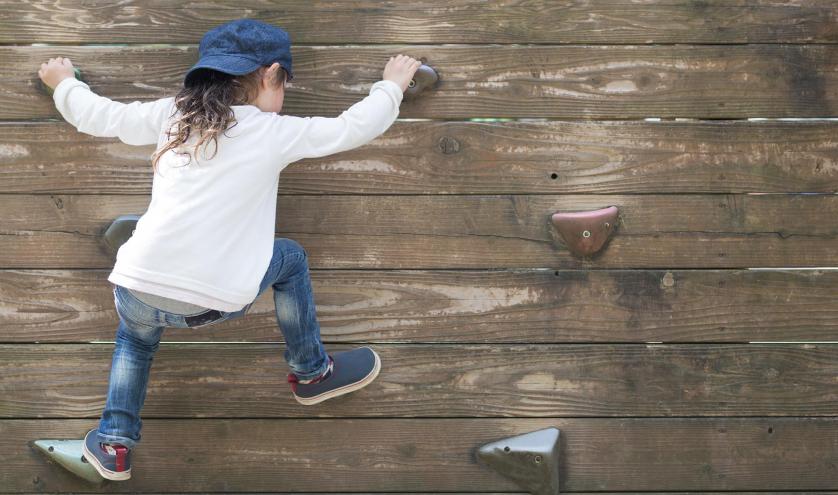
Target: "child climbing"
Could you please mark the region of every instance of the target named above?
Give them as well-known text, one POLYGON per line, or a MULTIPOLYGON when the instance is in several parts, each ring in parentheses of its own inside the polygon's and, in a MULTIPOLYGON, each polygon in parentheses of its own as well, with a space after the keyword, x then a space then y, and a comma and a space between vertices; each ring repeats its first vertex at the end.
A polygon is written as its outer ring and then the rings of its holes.
POLYGON ((306 249, 292 239, 274 237, 279 174, 288 164, 304 158, 321 157, 362 146, 387 130, 397 117, 403 95, 421 62, 403 54, 391 57, 384 67, 382 80, 373 83, 368 95, 335 118, 281 116, 286 81, 293 79, 290 39, 285 30, 253 19, 239 19, 209 30, 200 41, 198 62, 188 70, 178 95, 149 102, 119 103, 93 93, 87 84, 74 77, 74 68, 69 58, 54 58, 43 64, 38 74, 52 92, 59 113, 80 132, 102 137, 117 137, 126 144, 158 146, 152 157, 153 180, 151 201, 130 239, 121 246, 108 280, 113 284, 114 301, 119 318, 105 407, 97 428, 86 433, 83 446, 85 458, 105 479, 126 480, 131 477, 131 452, 142 437, 140 416, 152 361, 165 327, 198 328, 244 315, 262 292, 272 287, 277 321, 287 344, 284 357, 291 370, 287 377, 294 399, 307 406, 363 388, 378 376, 381 358, 368 346, 327 354, 322 343, 313 298, 306 249))

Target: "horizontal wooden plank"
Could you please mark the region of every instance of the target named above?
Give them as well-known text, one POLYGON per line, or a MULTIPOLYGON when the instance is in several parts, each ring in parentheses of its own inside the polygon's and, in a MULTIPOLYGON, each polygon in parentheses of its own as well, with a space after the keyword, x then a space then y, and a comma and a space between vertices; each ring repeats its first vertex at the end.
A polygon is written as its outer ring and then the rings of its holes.
POLYGON ((686 43, 837 42, 838 34, 834 20, 838 15, 838 7, 828 0, 808 0, 801 2, 779 2, 771 0, 720 1, 670 0, 664 3, 653 1, 610 0, 593 2, 573 0, 559 2, 525 1, 484 2, 477 0, 464 0, 442 4, 430 1, 315 1, 273 0, 269 5, 256 1, 221 1, 196 6, 162 1, 146 2, 136 6, 98 5, 92 10, 85 4, 37 5, 21 4, 6 0, 0 8, 15 12, 0 22, 0 43, 124 43, 197 42, 204 32, 227 20, 242 17, 254 18, 280 26, 289 32, 294 43, 392 43, 396 42, 443 43, 686 43))
MULTIPOLYGON (((289 370, 283 358, 284 344, 162 344, 156 353, 142 417, 446 417, 667 416, 834 416, 838 405, 838 344, 618 344, 526 345, 374 344, 382 362, 379 378, 360 392, 313 406, 301 407, 293 398, 285 377, 289 370)), ((104 405, 114 344, 57 344, 24 345, 0 344, 0 418, 98 417, 104 405)), ((329 345, 327 353, 354 347, 329 345)))
MULTIPOLYGON (((834 195, 503 195, 369 196, 305 195, 278 198, 277 236, 293 238, 307 247, 311 268, 471 268, 688 268, 807 267, 838 266, 836 243, 838 216, 823 213, 838 211, 838 196, 834 195), (602 208, 614 204, 620 209, 621 221, 609 242, 592 261, 577 257, 568 251, 548 221, 554 211, 582 211, 602 208)), ((102 247, 102 234, 118 215, 146 212, 151 196, 65 195, 24 195, 0 194, 0 214, 5 219, 0 234, 0 268, 104 268, 113 266, 113 260, 102 247)))
MULTIPOLYGON (((555 270, 533 269, 475 271, 455 270, 316 270, 310 270, 322 340, 327 343, 415 343, 424 342, 475 343, 678 342, 835 341, 838 329, 838 271, 818 270, 741 271, 737 270, 555 270)), ((68 342, 113 341, 117 319, 107 270, 0 270, 0 342, 68 342)), ((166 328, 162 342, 284 342, 277 321, 273 290, 267 290, 258 297, 246 316, 197 330, 166 328)))
MULTIPOLYGON (((325 157, 297 161, 281 172, 279 195, 336 193, 373 194, 654 193, 838 192, 838 144, 835 139, 838 122, 738 121, 671 122, 616 121, 588 122, 461 122, 397 121, 386 133, 363 147, 325 157)), ((94 137, 80 132, 67 123, 0 123, 0 151, 4 172, 0 193, 151 194, 152 179, 150 159, 155 146, 133 147, 113 138, 94 137)))
MULTIPOLYGON (((385 46, 307 46, 294 49, 295 79, 287 89, 283 114, 335 116, 368 94, 371 84, 380 79, 387 58, 403 51, 434 67, 441 77, 437 84, 416 100, 403 102, 400 109, 401 118, 550 117, 565 119, 624 119, 654 117, 726 118, 767 117, 832 117, 838 115, 838 45, 640 46, 602 46, 391 45, 385 46)), ((117 100, 148 99, 174 95, 182 85, 183 74, 199 58, 195 45, 174 46, 72 46, 52 47, 12 46, 0 47, 0 64, 8 68, 4 75, 4 90, 0 96, 0 119, 60 118, 51 98, 36 90, 37 67, 50 57, 67 56, 82 70, 95 93, 117 100)))
POLYGON ((838 461, 838 418, 728 418, 706 419, 559 418, 543 419, 475 419, 221 420, 145 420, 142 439, 132 458, 132 480, 110 483, 101 489, 77 480, 30 448, 26 442, 38 438, 80 438, 97 423, 90 420, 0 420, 0 483, 7 493, 30 492, 149 492, 328 491, 521 492, 521 488, 476 460, 474 451, 483 444, 548 427, 560 428, 560 492, 588 491, 749 490, 835 490, 838 461))

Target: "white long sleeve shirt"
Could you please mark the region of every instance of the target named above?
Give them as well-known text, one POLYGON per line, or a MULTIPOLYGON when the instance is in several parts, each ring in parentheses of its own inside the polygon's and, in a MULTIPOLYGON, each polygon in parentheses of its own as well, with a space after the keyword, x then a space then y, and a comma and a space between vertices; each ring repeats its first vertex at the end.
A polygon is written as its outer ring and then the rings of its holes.
MULTIPOLYGON (((324 156, 360 147, 385 132, 397 118, 403 94, 398 84, 388 79, 373 83, 368 95, 335 118, 291 116, 262 111, 254 105, 236 105, 232 107, 238 123, 218 136, 217 152, 212 140, 202 144, 196 158, 194 148, 198 133, 192 132, 181 152, 188 151, 192 159, 171 149, 163 155, 154 174, 150 204, 139 220, 131 238, 120 247, 108 281, 130 289, 222 311, 238 311, 255 299, 273 253, 279 174, 286 166, 297 160, 324 156)), ((166 144, 168 123, 176 109, 173 96, 148 102, 120 103, 96 94, 82 81, 69 77, 58 84, 52 97, 62 117, 80 132, 101 137, 115 137, 129 145, 156 145, 159 150, 166 144)))

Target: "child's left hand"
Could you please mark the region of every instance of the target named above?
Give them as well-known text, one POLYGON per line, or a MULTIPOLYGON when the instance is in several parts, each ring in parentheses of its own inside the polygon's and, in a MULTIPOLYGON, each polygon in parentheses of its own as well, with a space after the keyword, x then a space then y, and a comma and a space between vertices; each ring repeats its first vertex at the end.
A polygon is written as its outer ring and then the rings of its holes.
POLYGON ((38 74, 44 84, 53 89, 62 81, 67 78, 74 78, 75 76, 72 63, 69 58, 58 57, 49 59, 48 63, 42 63, 38 74))

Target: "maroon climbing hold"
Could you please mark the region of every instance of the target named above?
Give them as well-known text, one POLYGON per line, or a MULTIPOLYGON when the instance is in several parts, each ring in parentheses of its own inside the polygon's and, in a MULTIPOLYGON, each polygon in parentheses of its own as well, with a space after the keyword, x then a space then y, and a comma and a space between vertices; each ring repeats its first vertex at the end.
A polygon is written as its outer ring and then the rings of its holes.
POLYGON ((579 256, 590 256, 596 253, 601 249, 617 226, 619 211, 617 207, 613 205, 605 208, 588 211, 561 213, 557 212, 551 215, 551 222, 553 227, 559 234, 570 251, 579 256))

